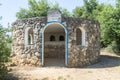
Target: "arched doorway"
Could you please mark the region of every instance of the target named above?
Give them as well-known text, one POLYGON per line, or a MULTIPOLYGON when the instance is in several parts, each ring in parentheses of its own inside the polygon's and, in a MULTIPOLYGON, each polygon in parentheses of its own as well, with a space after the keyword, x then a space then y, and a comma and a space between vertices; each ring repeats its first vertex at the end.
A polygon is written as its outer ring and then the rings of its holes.
POLYGON ((42 41, 41 42, 42 46, 40 50, 43 50, 40 52, 42 56, 41 59, 42 65, 47 66, 64 66, 66 65, 67 67, 68 61, 68 31, 66 27, 62 24, 57 22, 51 22, 53 23, 49 23, 43 27, 40 31, 40 35, 43 37, 41 37, 42 41))

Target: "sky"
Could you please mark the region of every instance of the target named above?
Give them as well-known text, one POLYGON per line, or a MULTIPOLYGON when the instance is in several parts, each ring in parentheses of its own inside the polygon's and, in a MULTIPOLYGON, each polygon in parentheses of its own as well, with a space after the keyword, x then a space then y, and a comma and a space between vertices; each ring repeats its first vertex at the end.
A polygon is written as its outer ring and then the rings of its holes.
MULTIPOLYGON (((3 26, 3 27, 7 27, 9 22, 10 24, 16 20, 16 11, 17 13, 20 9, 21 8, 27 8, 28 7, 28 3, 27 0, 0 0, 0 2, 2 5, 0 7, 0 16, 2 16, 2 20, 0 20, 0 24, 4 25, 3 26)), ((53 3, 57 2, 60 6, 61 7, 68 9, 68 11, 72 12, 73 9, 77 6, 82 6, 83 4, 83 0, 48 0, 48 2, 53 3)), ((107 3, 108 4, 109 3, 114 4, 115 2, 115 0, 97 0, 101 3, 107 3)))

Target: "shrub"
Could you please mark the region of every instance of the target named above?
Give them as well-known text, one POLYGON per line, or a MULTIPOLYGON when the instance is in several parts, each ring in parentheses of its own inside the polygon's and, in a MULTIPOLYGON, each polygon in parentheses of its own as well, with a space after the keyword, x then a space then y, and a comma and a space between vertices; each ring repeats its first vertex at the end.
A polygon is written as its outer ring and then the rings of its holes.
POLYGON ((10 47, 8 47, 8 40, 9 42, 8 38, 10 37, 6 36, 7 29, 3 28, 0 24, 0 80, 4 80, 4 79, 8 72, 6 65, 5 67, 5 62, 8 62, 9 60, 10 51, 10 47))
POLYGON ((120 43, 115 41, 111 41, 113 42, 111 44, 107 46, 106 50, 110 52, 115 53, 119 55, 120 55, 120 43))

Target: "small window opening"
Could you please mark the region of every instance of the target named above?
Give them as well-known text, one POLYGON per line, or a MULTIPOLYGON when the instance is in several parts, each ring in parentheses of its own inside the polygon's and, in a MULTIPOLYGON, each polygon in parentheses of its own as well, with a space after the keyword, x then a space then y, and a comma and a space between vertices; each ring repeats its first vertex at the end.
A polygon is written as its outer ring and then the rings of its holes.
POLYGON ((82 28, 77 28, 76 33, 76 44, 79 45, 85 46, 85 30, 82 28))
POLYGON ((55 41, 55 36, 51 35, 50 37, 50 41, 55 41))
POLYGON ((80 29, 77 29, 76 32, 76 43, 77 45, 81 45, 82 43, 82 33, 80 29))
POLYGON ((27 40, 28 44, 28 45, 33 44, 33 31, 31 27, 28 31, 28 40, 27 38, 28 42, 27 40))
POLYGON ((64 39, 65 41, 64 36, 60 36, 59 39, 59 41, 64 41, 64 39))
POLYGON ((28 37, 28 44, 31 44, 31 38, 29 34, 28 37))

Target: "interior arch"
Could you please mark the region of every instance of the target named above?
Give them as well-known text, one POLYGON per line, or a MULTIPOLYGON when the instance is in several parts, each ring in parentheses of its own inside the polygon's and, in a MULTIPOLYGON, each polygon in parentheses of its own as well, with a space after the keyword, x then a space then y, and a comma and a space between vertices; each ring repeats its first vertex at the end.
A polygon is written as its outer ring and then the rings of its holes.
POLYGON ((59 36, 63 35, 65 38, 66 34, 64 27, 58 24, 50 24, 46 26, 43 32, 43 38, 44 36, 43 40, 44 46, 43 44, 44 48, 43 50, 44 52, 44 56, 43 54, 44 60, 44 65, 47 66, 65 66, 65 46, 66 48, 65 43, 66 43, 65 40, 61 41, 59 41, 59 36), (56 40, 52 41, 49 39, 51 36, 52 35, 53 36, 54 35, 55 39, 56 40))

